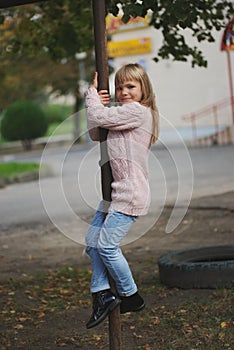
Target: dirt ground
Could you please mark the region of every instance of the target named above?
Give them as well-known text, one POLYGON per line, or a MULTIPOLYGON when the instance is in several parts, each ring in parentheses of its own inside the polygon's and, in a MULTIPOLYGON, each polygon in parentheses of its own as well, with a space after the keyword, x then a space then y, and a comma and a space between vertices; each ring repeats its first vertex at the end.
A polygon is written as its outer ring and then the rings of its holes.
MULTIPOLYGON (((165 228, 172 209, 169 205, 164 209, 157 223, 142 237, 135 242, 125 246, 123 249, 139 285, 145 292, 147 307, 144 313, 145 317, 166 304, 170 307, 171 312, 175 305, 181 302, 183 311, 183 302, 193 302, 214 294, 212 290, 163 290, 159 283, 157 261, 159 256, 169 251, 177 249, 215 245, 234 244, 234 192, 229 192, 221 195, 205 197, 193 200, 187 213, 180 225, 170 234, 165 234, 165 228), (157 296, 153 287, 154 282, 157 286, 157 296)), ((16 287, 26 294, 22 281, 35 279, 38 274, 49 274, 53 275, 54 271, 69 268, 89 271, 90 267, 89 259, 83 253, 83 247, 65 237, 52 225, 25 226, 11 227, 3 230, 0 237, 0 261, 1 265, 0 278, 3 299, 8 295, 8 301, 12 302, 11 293, 15 294, 16 287), (7 290, 9 282, 14 284, 14 289, 7 290)), ((13 322, 9 316, 6 320, 6 311, 2 315, 5 322, 2 326, 2 345, 0 339, 0 349, 79 349, 83 350, 98 349, 108 349, 108 321, 90 331, 86 330, 85 325, 90 313, 90 301, 87 301, 86 305, 81 303, 81 308, 71 307, 63 312, 50 312, 47 316, 41 314, 41 322, 37 323, 29 322, 20 327, 26 317, 24 313, 13 322)), ((154 344, 153 338, 157 332, 148 326, 144 326, 143 318, 139 313, 133 317, 123 315, 122 333, 123 350, 143 349, 147 350, 158 349, 196 350, 201 349, 220 350, 222 349, 205 343, 198 345, 194 339, 194 348, 190 342, 180 345, 178 339, 170 342, 161 339, 160 346, 154 344)), ((233 349, 229 339, 224 345, 223 349, 233 349)), ((23 303, 19 295, 18 304, 23 303)), ((85 283, 86 293, 88 293, 88 287, 85 283)), ((154 315, 155 325, 158 317, 154 315)), ((85 293, 85 301, 89 298, 85 293)), ((83 295, 77 297, 80 301, 83 295)))

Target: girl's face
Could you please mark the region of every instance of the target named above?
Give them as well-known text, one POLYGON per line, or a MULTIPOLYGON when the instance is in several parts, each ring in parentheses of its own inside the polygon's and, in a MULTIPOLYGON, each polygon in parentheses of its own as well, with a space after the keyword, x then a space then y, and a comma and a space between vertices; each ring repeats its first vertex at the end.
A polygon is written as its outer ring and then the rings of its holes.
POLYGON ((140 102, 142 98, 142 92, 141 85, 138 81, 134 80, 128 80, 130 81, 126 81, 122 84, 117 85, 115 91, 116 89, 116 99, 118 102, 125 103, 136 102, 140 102))

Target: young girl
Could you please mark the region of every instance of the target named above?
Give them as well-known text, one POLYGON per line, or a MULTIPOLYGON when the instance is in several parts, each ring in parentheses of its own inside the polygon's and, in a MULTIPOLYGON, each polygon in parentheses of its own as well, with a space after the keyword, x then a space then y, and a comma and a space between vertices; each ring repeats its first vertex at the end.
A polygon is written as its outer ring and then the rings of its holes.
POLYGON ((158 113, 151 83, 145 70, 138 64, 128 64, 119 69, 115 77, 115 88, 116 100, 121 104, 117 106, 105 107, 110 101, 110 95, 104 90, 97 92, 97 72, 95 75, 93 83, 86 92, 87 122, 89 132, 92 140, 99 141, 99 127, 108 129, 107 146, 113 178, 112 186, 111 201, 107 215, 103 212, 104 204, 102 200, 86 235, 86 251, 91 259, 92 269, 91 290, 93 298, 93 312, 86 326, 90 329, 102 322, 111 311, 120 304, 120 313, 135 312, 144 309, 145 305, 143 298, 139 295, 138 290, 127 261, 123 255, 119 245, 128 232, 132 224, 138 216, 147 214, 150 201, 150 193, 148 179, 148 160, 150 145, 156 141, 158 132, 158 113), (110 289, 108 272, 114 279, 118 295, 114 295, 110 289))

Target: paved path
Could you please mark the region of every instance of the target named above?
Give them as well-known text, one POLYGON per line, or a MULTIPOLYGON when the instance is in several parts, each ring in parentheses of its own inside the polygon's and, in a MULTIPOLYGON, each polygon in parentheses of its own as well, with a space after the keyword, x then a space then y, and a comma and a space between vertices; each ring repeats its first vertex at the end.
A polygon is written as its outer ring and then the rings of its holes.
MULTIPOLYGON (((8 231, 10 227, 23 225, 27 226, 48 223, 50 219, 60 226, 61 221, 68 229, 75 216, 81 218, 92 213, 100 198, 100 173, 98 165, 99 157, 99 145, 93 148, 76 146, 69 150, 65 148, 55 149, 48 149, 48 152, 43 154, 42 163, 48 163, 53 169, 55 176, 41 179, 40 184, 36 181, 28 183, 12 185, 0 190, 0 228, 2 232, 8 231)), ((174 216, 178 215, 179 221, 186 211, 191 197, 195 198, 234 190, 234 146, 229 146, 205 148, 196 148, 188 150, 184 148, 171 146, 169 149, 154 147, 150 158, 150 181, 152 192, 152 204, 148 218, 159 216, 165 204, 173 204, 177 201, 176 207, 177 211, 174 216)), ((41 154, 37 152, 15 156, 20 161, 41 161, 41 154)))

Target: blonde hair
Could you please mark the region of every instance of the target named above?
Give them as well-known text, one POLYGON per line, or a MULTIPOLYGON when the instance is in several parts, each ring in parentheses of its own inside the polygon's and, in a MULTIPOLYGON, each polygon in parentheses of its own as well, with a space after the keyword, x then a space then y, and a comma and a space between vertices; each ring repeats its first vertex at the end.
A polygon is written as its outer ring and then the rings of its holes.
POLYGON ((150 80, 146 72, 142 66, 136 63, 134 64, 128 64, 123 66, 116 72, 115 79, 115 86, 117 86, 124 83, 125 81, 132 80, 138 81, 141 85, 142 93, 142 100, 139 102, 143 105, 151 108, 151 112, 153 117, 153 123, 152 138, 151 143, 155 143, 158 137, 158 133, 159 115, 155 97, 152 85, 150 80))

